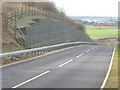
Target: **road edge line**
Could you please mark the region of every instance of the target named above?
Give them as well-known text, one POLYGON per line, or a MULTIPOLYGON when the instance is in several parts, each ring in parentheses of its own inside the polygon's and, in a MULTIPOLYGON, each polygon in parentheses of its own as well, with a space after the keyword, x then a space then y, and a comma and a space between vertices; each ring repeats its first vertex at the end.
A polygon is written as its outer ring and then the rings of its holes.
POLYGON ((100 90, 104 90, 103 89, 105 86, 107 82, 108 78, 110 74, 110 72, 112 68, 114 58, 116 47, 117 46, 115 46, 113 51, 111 59, 107 73, 103 82, 100 88, 100 90))

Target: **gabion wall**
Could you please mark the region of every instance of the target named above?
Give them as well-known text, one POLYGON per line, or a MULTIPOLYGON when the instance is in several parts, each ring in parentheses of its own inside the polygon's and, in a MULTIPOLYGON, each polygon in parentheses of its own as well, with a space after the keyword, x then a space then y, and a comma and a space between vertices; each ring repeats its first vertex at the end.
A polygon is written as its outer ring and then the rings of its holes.
POLYGON ((38 47, 49 45, 58 44, 68 42, 82 41, 86 42, 84 41, 88 42, 86 41, 91 41, 91 39, 80 30, 79 30, 76 28, 71 26, 70 24, 61 22, 56 20, 45 18, 42 18, 38 19, 34 19, 33 21, 37 22, 31 25, 32 26, 27 27, 22 30, 26 36, 27 47, 29 48, 33 48, 38 47))

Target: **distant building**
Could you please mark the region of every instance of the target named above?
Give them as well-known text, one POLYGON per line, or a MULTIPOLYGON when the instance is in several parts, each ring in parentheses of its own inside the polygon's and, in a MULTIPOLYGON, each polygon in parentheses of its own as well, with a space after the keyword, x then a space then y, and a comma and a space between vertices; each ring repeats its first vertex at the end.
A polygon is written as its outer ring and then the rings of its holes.
POLYGON ((72 17, 72 19, 76 21, 76 20, 82 23, 82 24, 89 25, 104 25, 113 26, 117 26, 118 21, 117 17, 97 17, 83 16, 79 16, 77 17, 72 17))

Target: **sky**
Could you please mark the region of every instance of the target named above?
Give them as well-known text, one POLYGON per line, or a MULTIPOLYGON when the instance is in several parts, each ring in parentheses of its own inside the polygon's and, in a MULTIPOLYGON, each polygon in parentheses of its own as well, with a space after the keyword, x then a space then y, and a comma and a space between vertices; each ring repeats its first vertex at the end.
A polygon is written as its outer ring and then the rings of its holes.
POLYGON ((108 16, 117 17, 118 15, 118 4, 119 0, 49 0, 52 1, 56 4, 56 7, 62 10, 66 13, 67 16, 108 16))

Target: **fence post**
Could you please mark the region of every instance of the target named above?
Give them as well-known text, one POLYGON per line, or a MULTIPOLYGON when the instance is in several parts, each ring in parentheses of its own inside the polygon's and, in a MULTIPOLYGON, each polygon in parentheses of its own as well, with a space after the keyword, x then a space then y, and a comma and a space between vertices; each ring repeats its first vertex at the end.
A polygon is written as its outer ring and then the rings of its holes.
POLYGON ((27 17, 28 14, 27 5, 25 8, 25 14, 27 17))
POLYGON ((19 10, 16 10, 16 15, 15 13, 16 20, 17 22, 19 15, 18 17, 19 13, 19 10))
POLYGON ((28 16, 30 16, 30 7, 28 5, 28 16))
POLYGON ((15 10, 14 15, 14 29, 16 27, 16 23, 17 15, 16 14, 17 12, 15 10))
POLYGON ((38 15, 40 15, 40 10, 38 10, 38 15))
POLYGON ((14 30, 14 39, 16 39, 17 31, 17 27, 15 25, 14 30))
POLYGON ((37 15, 39 15, 39 10, 37 8, 37 15))
POLYGON ((12 11, 11 16, 11 20, 13 26, 14 24, 14 11, 12 11))
POLYGON ((34 10, 36 11, 36 15, 38 15, 37 8, 34 10))
POLYGON ((21 18, 23 15, 23 6, 21 9, 21 18))
POLYGON ((20 14, 19 18, 22 18, 23 11, 23 7, 22 6, 19 10, 19 16, 20 14))
POLYGON ((33 7, 31 7, 31 14, 33 17, 33 7))
POLYGON ((35 15, 35 8, 33 6, 33 15, 35 15))
POLYGON ((33 8, 32 6, 30 12, 31 10, 31 16, 33 16, 33 8))
POLYGON ((26 15, 26 7, 23 7, 22 15, 26 15))
POLYGON ((11 12, 10 12, 7 17, 7 28, 9 28, 12 23, 10 22, 12 21, 11 18, 12 20, 11 16, 11 12))

